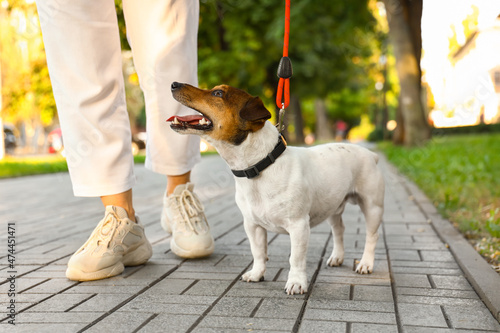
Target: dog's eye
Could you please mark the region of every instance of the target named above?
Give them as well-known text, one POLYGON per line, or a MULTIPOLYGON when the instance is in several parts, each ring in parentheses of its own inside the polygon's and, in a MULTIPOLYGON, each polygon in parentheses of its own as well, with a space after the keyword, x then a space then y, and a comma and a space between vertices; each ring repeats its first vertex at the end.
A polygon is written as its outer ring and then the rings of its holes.
POLYGON ((212 92, 212 96, 219 97, 223 97, 224 92, 221 90, 216 90, 212 92))

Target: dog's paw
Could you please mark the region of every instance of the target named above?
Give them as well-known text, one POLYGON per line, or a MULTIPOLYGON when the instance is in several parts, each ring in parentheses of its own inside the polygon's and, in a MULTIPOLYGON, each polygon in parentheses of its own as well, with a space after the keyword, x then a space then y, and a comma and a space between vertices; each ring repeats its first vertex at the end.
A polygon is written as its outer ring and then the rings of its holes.
POLYGON ((369 263, 365 261, 362 260, 358 265, 356 269, 356 273, 363 274, 368 274, 372 273, 373 269, 373 262, 369 263))
POLYGON ((307 293, 308 287, 307 282, 307 278, 305 274, 301 274, 301 276, 297 276, 293 277, 289 276, 285 287, 285 291, 288 295, 301 294, 307 293))
POLYGON ((329 266, 333 266, 331 267, 337 266, 341 266, 343 262, 343 257, 338 257, 340 256, 331 255, 327 262, 328 267, 329 266))
POLYGON ((263 281, 264 279, 264 272, 260 271, 259 272, 252 270, 251 270, 242 275, 241 280, 247 282, 256 282, 263 281))

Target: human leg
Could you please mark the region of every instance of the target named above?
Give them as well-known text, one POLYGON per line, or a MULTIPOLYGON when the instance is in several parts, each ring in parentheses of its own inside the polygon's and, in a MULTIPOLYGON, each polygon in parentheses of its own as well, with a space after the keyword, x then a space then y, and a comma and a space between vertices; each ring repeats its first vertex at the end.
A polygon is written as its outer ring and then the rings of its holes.
POLYGON ((41 0, 37 2, 49 70, 63 135, 66 155, 75 195, 80 196, 99 196, 116 194, 129 190, 135 182, 131 149, 131 137, 129 120, 126 108, 122 71, 121 52, 114 1, 110 0, 95 1, 81 0, 41 0))
POLYGON ((151 257, 152 251, 141 224, 133 223, 136 219, 132 204, 132 188, 134 181, 130 126, 126 109, 121 63, 121 52, 114 1, 110 0, 95 1, 81 0, 41 0, 37 2, 51 79, 63 135, 67 160, 75 196, 100 196, 105 206, 105 215, 85 244, 73 255, 68 263, 67 277, 73 280, 92 280, 104 278, 120 274, 124 266, 142 264, 151 257))
POLYGON ((181 136, 171 130, 166 121, 170 116, 193 113, 189 109, 176 102, 168 89, 173 81, 181 81, 197 85, 197 35, 199 15, 199 1, 184 1, 148 0, 142 1, 124 0, 123 4, 128 36, 132 49, 135 66, 138 72, 140 84, 145 96, 148 138, 146 150, 146 167, 153 171, 167 175, 167 187, 165 195, 161 223, 165 231, 172 232, 171 247, 172 251, 181 257, 190 258, 206 256, 213 252, 213 240, 202 206, 193 190, 193 184, 189 183, 191 169, 200 160, 199 145, 199 136, 181 136))
POLYGON ((197 85, 197 37, 199 14, 199 6, 198 1, 189 0, 183 1, 149 0, 142 1, 124 0, 123 4, 124 14, 127 26, 127 35, 132 49, 134 64, 138 73, 140 85, 144 93, 146 108, 148 140, 146 150, 146 167, 153 171, 170 176, 182 175, 190 171, 200 159, 199 148, 199 136, 181 136, 171 130, 165 120, 174 115, 192 113, 192 111, 175 101, 171 95, 169 88, 173 81, 179 81, 197 85))

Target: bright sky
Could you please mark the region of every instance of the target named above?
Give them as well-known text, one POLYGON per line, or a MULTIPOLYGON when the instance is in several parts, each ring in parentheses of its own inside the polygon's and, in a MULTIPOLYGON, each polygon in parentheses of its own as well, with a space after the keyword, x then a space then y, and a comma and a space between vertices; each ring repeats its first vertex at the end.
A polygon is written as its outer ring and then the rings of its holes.
POLYGON ((423 50, 422 68, 425 73, 425 79, 428 83, 433 93, 437 105, 444 102, 443 94, 444 90, 444 78, 447 72, 451 70, 451 66, 448 60, 449 46, 448 37, 452 36, 451 24, 455 25, 459 42, 465 42, 465 37, 463 34, 462 22, 468 14, 472 12, 471 7, 473 4, 479 8, 478 27, 479 29, 490 26, 500 13, 500 0, 423 0, 422 31, 422 44, 423 50))

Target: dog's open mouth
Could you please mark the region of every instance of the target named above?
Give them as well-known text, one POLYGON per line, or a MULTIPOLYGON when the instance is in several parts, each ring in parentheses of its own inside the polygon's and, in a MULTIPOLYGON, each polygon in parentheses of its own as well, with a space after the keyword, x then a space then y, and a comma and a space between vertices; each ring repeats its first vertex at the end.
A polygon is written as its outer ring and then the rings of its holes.
POLYGON ((168 119, 167 122, 171 122, 171 128, 175 130, 176 129, 186 129, 191 128, 193 129, 206 131, 213 128, 213 124, 211 120, 203 115, 189 115, 185 116, 173 116, 168 119))

